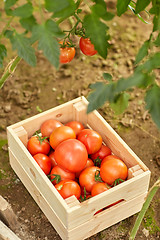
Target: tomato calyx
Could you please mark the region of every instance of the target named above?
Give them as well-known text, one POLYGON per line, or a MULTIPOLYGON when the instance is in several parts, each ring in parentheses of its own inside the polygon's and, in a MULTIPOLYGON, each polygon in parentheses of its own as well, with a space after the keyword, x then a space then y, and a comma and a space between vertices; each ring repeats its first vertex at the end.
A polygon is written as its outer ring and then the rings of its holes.
POLYGON ((115 180, 111 186, 112 187, 116 186, 123 182, 124 182, 126 181, 120 178, 119 178, 115 180))
POLYGON ((98 182, 103 182, 103 181, 100 176, 100 172, 101 171, 97 170, 95 172, 95 181, 98 182))
POLYGON ((55 177, 51 179, 51 182, 56 181, 56 185, 57 184, 61 181, 61 176, 58 174, 52 174, 50 175, 49 176, 49 177, 53 176, 55 177))
POLYGON ((80 197, 79 201, 82 202, 83 202, 89 199, 90 197, 91 199, 91 196, 87 196, 86 188, 84 186, 84 195, 82 196, 81 194, 80 197))
POLYGON ((95 167, 96 166, 100 166, 102 161, 102 158, 101 160, 98 156, 97 158, 93 160, 94 162, 95 167))
POLYGON ((47 141, 48 137, 44 137, 40 136, 38 132, 36 132, 36 136, 37 138, 41 145, 43 141, 46 141, 49 142, 47 141))

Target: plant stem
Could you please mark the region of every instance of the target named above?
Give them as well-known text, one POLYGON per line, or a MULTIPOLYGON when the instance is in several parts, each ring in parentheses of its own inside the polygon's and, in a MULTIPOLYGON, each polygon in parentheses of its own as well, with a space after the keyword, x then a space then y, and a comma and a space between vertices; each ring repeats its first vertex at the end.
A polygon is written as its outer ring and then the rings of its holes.
POLYGON ((2 76, 0 80, 0 89, 2 88, 4 83, 11 74, 15 71, 16 67, 20 61, 22 59, 18 56, 14 58, 7 66, 6 70, 2 76))
POLYGON ((0 35, 0 38, 2 38, 5 32, 9 26, 12 21, 14 17, 13 15, 8 21, 4 27, 0 35))
POLYGON ((160 176, 158 179, 151 188, 148 193, 147 197, 139 214, 134 225, 130 234, 129 240, 134 240, 135 238, 141 223, 147 210, 148 209, 151 202, 154 196, 160 187, 160 176))

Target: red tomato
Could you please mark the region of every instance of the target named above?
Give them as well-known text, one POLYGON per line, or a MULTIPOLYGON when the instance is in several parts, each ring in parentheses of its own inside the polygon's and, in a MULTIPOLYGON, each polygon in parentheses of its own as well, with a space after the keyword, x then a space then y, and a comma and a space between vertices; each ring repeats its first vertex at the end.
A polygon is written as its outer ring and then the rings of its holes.
POLYGON ((55 150, 55 158, 58 165, 68 171, 73 172, 77 172, 82 170, 85 166, 87 162, 88 156, 87 151, 83 143, 82 143, 76 139, 68 139, 59 144, 55 150))
POLYGON ((59 183, 55 185, 55 187, 62 197, 65 199, 73 195, 75 195, 76 198, 79 199, 81 194, 81 189, 78 183, 72 180, 64 180, 59 183))
POLYGON ((107 185, 107 184, 103 182, 98 182, 100 183, 96 183, 92 188, 91 193, 92 196, 95 196, 111 188, 111 187, 107 185))
POLYGON ((57 164, 57 163, 54 156, 54 151, 51 151, 50 155, 49 153, 49 157, 51 160, 51 164, 52 168, 56 166, 57 164))
POLYGON ((128 174, 128 170, 127 167, 123 161, 119 159, 114 158, 109 160, 108 160, 103 163, 100 168, 100 175, 103 181, 110 185, 111 185, 116 181, 114 180, 120 179, 124 180, 126 179, 128 174))
POLYGON ((93 154, 97 152, 101 148, 102 144, 102 139, 101 135, 97 132, 91 129, 84 129, 78 134, 77 139, 83 143, 85 145, 88 152, 88 154, 93 154))
POLYGON ((47 120, 41 124, 40 129, 43 137, 49 137, 53 131, 54 130, 58 127, 63 126, 63 124, 59 121, 52 119, 48 119, 50 120, 47 120))
POLYGON ((78 121, 71 121, 67 123, 64 125, 71 127, 75 132, 77 136, 79 132, 83 129, 84 129, 84 128, 83 124, 78 121))
POLYGON ((111 149, 107 146, 103 144, 102 144, 101 148, 95 153, 90 155, 90 158, 95 162, 93 163, 97 166, 100 166, 102 159, 107 156, 111 154, 111 149))
POLYGON ((86 168, 82 171, 79 177, 79 183, 82 188, 84 188, 84 186, 87 192, 91 192, 93 186, 99 181, 101 181, 101 179, 97 176, 99 176, 100 168, 95 166, 94 166, 86 168))
POLYGON ((73 129, 67 126, 63 126, 56 128, 51 134, 49 140, 50 144, 53 149, 57 149, 56 148, 59 144, 65 140, 70 139, 75 139, 76 137, 76 135, 73 129))
POLYGON ((43 140, 38 134, 37 136, 33 136, 28 140, 27 147, 28 151, 33 155, 34 155, 38 153, 42 153, 47 155, 48 154, 50 150, 50 146, 49 142, 45 139, 43 140))
MULTIPOLYGON (((88 157, 87 162, 83 170, 82 171, 86 168, 89 167, 94 166, 94 162, 90 159, 88 157)), ((76 173, 76 177, 79 178, 79 176, 81 172, 81 171, 77 172, 76 173)))
POLYGON ((66 179, 70 180, 68 179, 73 180, 75 180, 75 173, 67 172, 63 169, 57 165, 58 166, 53 167, 51 171, 50 176, 51 180, 54 185, 58 183, 62 180, 68 180, 66 179))
POLYGON ((51 162, 50 158, 46 155, 41 153, 39 153, 33 156, 33 157, 43 171, 47 176, 50 172, 51 170, 51 162))
MULTIPOLYGON (((62 63, 62 64, 70 62, 74 57, 75 55, 75 49, 76 48, 67 46, 67 42, 65 47, 62 47, 61 45, 60 50, 60 63, 62 63)), ((63 41, 58 42, 62 45, 63 45, 63 41)))
POLYGON ((94 47, 94 46, 91 42, 89 38, 83 38, 81 37, 79 42, 79 46, 81 50, 83 53, 84 54, 88 56, 91 56, 96 54, 97 52, 94 47))
POLYGON ((114 159, 112 160, 116 159, 120 159, 118 156, 114 155, 109 155, 104 158, 103 159, 101 163, 101 167, 102 165, 102 164, 109 160, 114 159))

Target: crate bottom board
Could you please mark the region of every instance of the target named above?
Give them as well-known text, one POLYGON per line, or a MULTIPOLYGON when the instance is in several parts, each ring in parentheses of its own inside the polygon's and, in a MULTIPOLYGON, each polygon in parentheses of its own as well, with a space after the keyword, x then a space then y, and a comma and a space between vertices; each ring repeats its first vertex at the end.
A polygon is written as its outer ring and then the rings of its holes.
POLYGON ((67 229, 56 214, 42 194, 23 168, 16 157, 14 155, 11 150, 9 150, 10 162, 11 166, 24 185, 49 221, 58 233, 63 240, 80 240, 85 239, 123 220, 131 216, 140 211, 144 202, 144 199, 147 193, 141 195, 128 201, 123 201, 114 206, 111 207, 99 213, 94 216, 88 221, 82 224, 77 227, 70 230, 67 229))

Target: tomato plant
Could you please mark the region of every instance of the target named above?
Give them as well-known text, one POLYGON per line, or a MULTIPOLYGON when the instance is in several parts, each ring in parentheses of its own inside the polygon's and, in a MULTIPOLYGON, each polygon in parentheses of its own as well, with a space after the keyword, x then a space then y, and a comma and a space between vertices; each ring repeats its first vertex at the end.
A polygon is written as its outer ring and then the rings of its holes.
POLYGON ((71 127, 74 131, 76 134, 77 136, 81 130, 85 128, 84 127, 82 123, 78 121, 71 121, 69 122, 68 122, 64 125, 71 127))
POLYGON ((100 170, 100 175, 103 181, 110 185, 114 184, 115 181, 119 179, 121 181, 119 182, 126 180, 126 179, 128 175, 128 169, 124 162, 122 160, 118 159, 114 158, 116 159, 111 159, 106 161, 101 165, 100 170))
POLYGON ((81 187, 86 189, 87 192, 91 192, 92 188, 97 182, 102 181, 99 175, 100 173, 100 168, 95 166, 90 167, 86 168, 81 172, 81 173, 79 177, 79 182, 81 187))
POLYGON ((36 136, 32 136, 28 141, 27 146, 28 151, 33 155, 37 154, 38 153, 42 153, 47 155, 49 153, 50 149, 50 145, 48 141, 47 142, 46 138, 43 138, 37 134, 36 136))
POLYGON ((50 172, 51 170, 51 162, 50 158, 46 155, 42 153, 37 153, 37 154, 33 156, 33 157, 43 171, 47 176, 50 172))
POLYGON ((75 54, 75 49, 74 47, 70 47, 66 42, 63 47, 63 43, 61 40, 60 45, 61 45, 60 50, 60 63, 64 64, 65 63, 69 63, 74 58, 75 54))
POLYGON ((61 122, 54 119, 49 119, 45 121, 41 124, 40 129, 43 137, 49 137, 53 131, 54 130, 58 127, 63 126, 63 124, 61 122))
POLYGON ((97 195, 111 188, 109 185, 103 182, 99 182, 95 184, 92 188, 91 193, 92 197, 97 195))
POLYGON ((87 151, 83 143, 82 143, 76 139, 68 139, 59 144, 55 150, 55 159, 58 165, 68 171, 74 172, 78 172, 82 170, 85 166, 87 162, 88 156, 87 151))
POLYGON ((101 135, 97 132, 91 129, 84 129, 78 134, 77 139, 83 143, 85 145, 88 152, 88 154, 93 154, 95 153, 101 148, 102 144, 102 139, 101 135))
POLYGON ((55 185, 55 187, 60 194, 63 198, 64 199, 65 199, 71 196, 75 195, 76 198, 79 199, 81 194, 81 189, 79 185, 76 181, 70 180, 62 180, 62 181, 55 185))
POLYGON ((89 38, 85 38, 81 37, 79 42, 79 46, 81 50, 83 53, 84 54, 88 56, 92 56, 96 54, 97 52, 95 49, 93 44, 92 44, 90 39, 89 38))
POLYGON ((50 178, 52 182, 54 185, 58 183, 62 180, 75 180, 75 173, 73 173, 66 171, 57 165, 58 166, 53 167, 50 174, 50 178))
POLYGON ((63 126, 56 128, 51 134, 49 140, 50 144, 53 149, 57 149, 56 148, 59 144, 65 140, 70 139, 75 139, 76 137, 76 135, 73 129, 67 126, 63 126))
POLYGON ((95 153, 90 155, 90 158, 95 162, 93 163, 97 166, 100 166, 101 162, 104 158, 105 157, 111 154, 111 149, 107 146, 103 144, 102 144, 101 148, 95 153))

